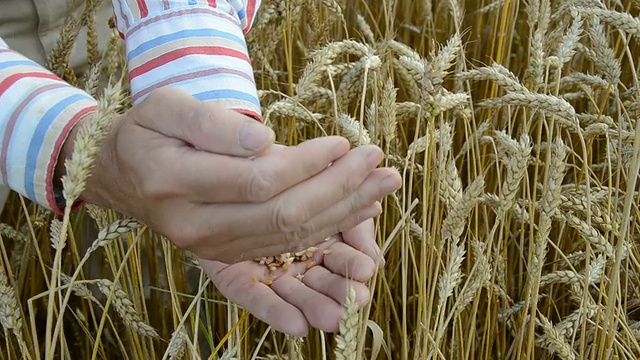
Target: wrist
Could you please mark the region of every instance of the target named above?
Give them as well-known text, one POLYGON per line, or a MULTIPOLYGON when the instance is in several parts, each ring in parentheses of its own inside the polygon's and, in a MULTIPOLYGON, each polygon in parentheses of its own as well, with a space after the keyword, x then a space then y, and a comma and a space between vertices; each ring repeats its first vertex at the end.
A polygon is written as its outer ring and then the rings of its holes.
MULTIPOLYGON (((112 148, 109 144, 112 142, 111 137, 113 126, 100 145, 100 150, 93 162, 90 172, 86 181, 86 185, 84 190, 75 204, 65 204, 63 198, 59 208, 66 206, 72 206, 76 207, 85 202, 108 208, 112 205, 111 197, 112 179, 108 178, 111 172, 104 169, 112 169, 108 165, 113 163, 112 148)), ((77 136, 80 130, 86 124, 93 118, 95 111, 91 111, 78 120, 69 133, 61 148, 55 168, 53 185, 55 194, 62 194, 62 179, 66 174, 66 168, 65 163, 73 154, 77 136)))

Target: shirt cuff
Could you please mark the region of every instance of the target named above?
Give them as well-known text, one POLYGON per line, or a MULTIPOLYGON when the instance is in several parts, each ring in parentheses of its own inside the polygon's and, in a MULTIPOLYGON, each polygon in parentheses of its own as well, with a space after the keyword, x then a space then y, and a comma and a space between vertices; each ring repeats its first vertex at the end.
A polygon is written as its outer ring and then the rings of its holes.
POLYGON ((133 22, 125 30, 120 23, 119 28, 124 31, 132 96, 134 104, 139 103, 154 89, 165 87, 177 88, 199 99, 233 109, 262 121, 261 110, 251 64, 244 35, 243 24, 225 1, 218 1, 218 7, 196 5, 176 7, 151 13, 145 13, 146 17, 133 22))
POLYGON ((9 48, 0 39, 0 105, 0 133, 2 137, 0 141, 0 170, 3 184, 31 200, 58 213, 62 213, 63 201, 61 202, 59 189, 54 189, 54 177, 55 169, 62 146, 74 125, 85 115, 96 109, 96 101, 87 93, 70 85, 41 66, 9 48))

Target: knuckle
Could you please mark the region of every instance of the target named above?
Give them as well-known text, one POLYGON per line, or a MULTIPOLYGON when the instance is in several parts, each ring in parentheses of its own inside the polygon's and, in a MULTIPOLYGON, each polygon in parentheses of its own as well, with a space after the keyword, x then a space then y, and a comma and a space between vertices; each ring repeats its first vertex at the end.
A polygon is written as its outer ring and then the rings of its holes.
POLYGON ((219 240, 220 229, 212 225, 202 226, 186 219, 181 219, 177 217, 172 219, 171 226, 169 233, 173 235, 170 238, 178 247, 186 249, 196 249, 202 246, 209 239, 215 238, 215 239, 219 240))
POLYGON ((170 181, 167 181, 167 179, 160 179, 157 177, 151 177, 142 182, 140 192, 143 198, 155 200, 163 200, 180 195, 180 191, 178 191, 176 187, 172 186, 170 181))
POLYGON ((304 212, 299 205, 282 203, 283 202, 278 202, 274 208, 272 218, 273 225, 276 230, 282 233, 297 233, 302 225, 304 217, 304 212))
POLYGON ((285 238, 288 243, 298 251, 303 249, 297 249, 303 245, 299 244, 303 241, 308 239, 314 232, 315 226, 311 223, 304 223, 299 226, 296 230, 286 233, 285 238))
POLYGON ((342 185, 341 192, 342 190, 342 197, 344 198, 348 196, 356 190, 358 185, 359 185, 358 178, 359 177, 353 176, 347 176, 343 181, 341 185, 342 185))
POLYGON ((257 169, 252 167, 252 169, 249 173, 248 177, 248 181, 246 181, 245 197, 250 201, 257 202, 263 202, 272 198, 275 194, 275 189, 274 176, 272 175, 272 171, 268 170, 257 169))
POLYGON ((169 229, 166 234, 174 244, 180 248, 185 249, 192 249, 202 242, 202 235, 197 227, 193 226, 187 221, 181 221, 185 219, 174 218, 169 225, 169 229))
POLYGON ((170 104, 175 98, 175 90, 168 88, 158 88, 151 91, 147 96, 142 103, 146 106, 151 107, 156 107, 162 104, 170 104))
POLYGON ((159 88, 152 90, 147 97, 144 102, 155 103, 155 102, 160 100, 161 101, 165 99, 167 95, 167 89, 165 88, 159 88))

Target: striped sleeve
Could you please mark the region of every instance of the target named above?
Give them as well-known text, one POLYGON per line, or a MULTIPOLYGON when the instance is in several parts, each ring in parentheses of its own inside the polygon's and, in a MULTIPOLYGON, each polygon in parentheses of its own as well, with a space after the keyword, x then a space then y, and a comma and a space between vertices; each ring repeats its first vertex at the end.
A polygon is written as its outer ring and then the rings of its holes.
POLYGON ((244 36, 250 29, 260 0, 113 0, 114 11, 118 28, 126 43, 129 77, 134 105, 144 99, 152 90, 163 87, 173 87, 178 88, 200 100, 216 103, 243 113, 262 121, 261 110, 251 64, 244 36))
POLYGON ((63 144, 75 124, 85 115, 96 109, 96 102, 90 95, 68 84, 41 66, 12 50, 0 38, 0 164, 1 182, 13 190, 41 205, 60 213, 60 198, 56 196, 53 186, 55 167, 63 144))

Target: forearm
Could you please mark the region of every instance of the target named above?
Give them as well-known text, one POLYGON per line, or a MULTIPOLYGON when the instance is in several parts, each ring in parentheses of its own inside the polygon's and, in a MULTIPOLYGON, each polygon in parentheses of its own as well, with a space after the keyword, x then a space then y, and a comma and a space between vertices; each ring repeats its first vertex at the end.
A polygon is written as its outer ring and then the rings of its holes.
POLYGON ((176 87, 200 100, 215 103, 262 120, 255 82, 244 36, 251 26, 259 1, 229 1, 225 0, 205 1, 170 0, 140 1, 113 0, 118 28, 126 42, 129 76, 134 104, 138 103, 155 89, 163 87, 176 87))
POLYGON ((65 142, 78 121, 96 108, 96 102, 88 94, 68 84, 41 66, 9 48, 5 43, 0 40, 0 121, 0 145, 2 149, 0 153, 0 170, 2 183, 38 204, 61 212, 62 200, 55 188, 56 170, 59 166, 58 160, 65 142))

